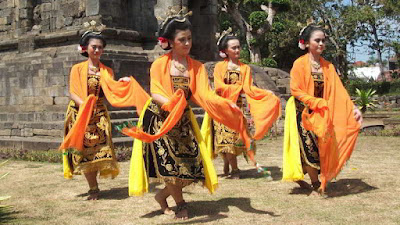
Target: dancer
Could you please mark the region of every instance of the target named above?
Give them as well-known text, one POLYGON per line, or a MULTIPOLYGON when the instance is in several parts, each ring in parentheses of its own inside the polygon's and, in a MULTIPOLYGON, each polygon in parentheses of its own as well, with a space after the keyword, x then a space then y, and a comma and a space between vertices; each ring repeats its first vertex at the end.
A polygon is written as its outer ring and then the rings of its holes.
POLYGON ((72 174, 84 174, 89 186, 89 195, 88 200, 97 200, 99 192, 97 176, 114 178, 119 174, 119 170, 115 154, 111 136, 111 127, 110 118, 104 100, 105 96, 113 106, 119 107, 134 106, 139 105, 139 111, 149 97, 148 95, 133 78, 125 77, 120 79, 119 82, 113 80, 113 72, 111 68, 107 67, 101 63, 100 58, 106 45, 106 41, 101 32, 102 26, 96 26, 96 21, 91 21, 90 27, 86 26, 89 30, 82 35, 79 44, 79 49, 82 55, 89 58, 88 60, 74 65, 71 70, 70 77, 70 94, 71 100, 68 106, 65 122, 65 134, 63 142, 60 147, 63 152, 64 174, 64 178, 72 178, 72 174))
POLYGON ((187 102, 192 101, 203 108, 216 120, 239 132, 245 141, 246 146, 250 146, 250 140, 246 132, 243 115, 240 109, 231 101, 221 98, 213 93, 208 84, 208 76, 203 64, 191 58, 189 54, 192 44, 192 29, 191 24, 182 12, 184 8, 179 14, 170 16, 162 23, 159 31, 160 43, 163 49, 172 51, 155 60, 151 66, 150 72, 151 80, 150 88, 152 99, 147 102, 145 109, 140 117, 138 127, 122 130, 125 134, 136 138, 132 155, 130 172, 129 195, 141 195, 148 190, 148 176, 165 184, 165 187, 156 194, 155 199, 160 205, 162 212, 166 214, 173 214, 166 201, 167 197, 172 196, 177 206, 175 217, 181 219, 187 219, 189 215, 186 202, 183 197, 182 188, 194 182, 202 182, 212 194, 218 186, 215 170, 206 148, 194 115, 187 102), (161 131, 160 126, 168 123, 169 129, 161 131), (177 116, 171 117, 172 112, 177 116))
POLYGON ((323 59, 321 55, 325 48, 326 35, 323 29, 315 25, 309 25, 300 32, 299 47, 309 52, 295 60, 290 74, 291 78, 290 83, 292 97, 287 101, 286 110, 283 163, 283 180, 296 182, 303 188, 310 188, 323 194, 328 181, 337 176, 344 164, 350 157, 355 145, 362 120, 360 111, 355 107, 335 70, 334 66, 329 62, 323 59), (309 174, 311 181, 311 186, 303 180, 305 172, 309 174), (321 183, 319 180, 320 172, 321 183))
MULTIPOLYGON (((220 55, 225 60, 216 64, 214 70, 214 85, 217 94, 222 97, 233 101, 243 112, 247 119, 248 124, 248 128, 253 135, 255 139, 260 139, 265 135, 281 113, 281 107, 279 98, 274 95, 271 91, 261 89, 254 86, 250 67, 239 60, 241 49, 239 39, 235 36, 229 34, 230 30, 224 31, 217 43, 220 55)), ((221 154, 224 161, 224 175, 234 179, 240 179, 240 171, 237 165, 237 156, 243 153, 248 154, 253 165, 261 172, 264 169, 254 160, 255 146, 254 141, 251 147, 251 151, 247 153, 245 146, 240 144, 241 140, 238 133, 222 124, 214 121, 213 123, 213 141, 215 154, 221 154)), ((206 114, 204 122, 207 123, 208 116, 206 114)))

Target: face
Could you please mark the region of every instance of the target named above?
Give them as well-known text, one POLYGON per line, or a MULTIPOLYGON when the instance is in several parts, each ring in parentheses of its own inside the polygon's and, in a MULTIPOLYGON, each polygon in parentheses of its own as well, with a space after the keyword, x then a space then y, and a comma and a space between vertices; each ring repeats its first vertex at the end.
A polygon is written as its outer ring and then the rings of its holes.
POLYGON ((93 38, 89 40, 89 42, 87 50, 89 57, 89 58, 94 59, 99 59, 103 52, 103 42, 99 39, 93 39, 93 38))
POLYGON ((324 32, 317 30, 318 31, 314 31, 311 35, 310 40, 308 44, 309 45, 308 48, 309 52, 313 54, 316 54, 321 55, 325 48, 325 37, 326 39, 324 32))
POLYGON ((181 55, 189 55, 190 50, 192 46, 192 35, 190 30, 189 29, 187 30, 177 30, 174 40, 170 41, 170 46, 171 44, 172 49, 176 54, 181 55))
POLYGON ((227 47, 225 51, 225 52, 230 59, 234 59, 236 60, 240 58, 240 51, 241 49, 239 40, 235 39, 231 40, 230 39, 227 43, 227 47))

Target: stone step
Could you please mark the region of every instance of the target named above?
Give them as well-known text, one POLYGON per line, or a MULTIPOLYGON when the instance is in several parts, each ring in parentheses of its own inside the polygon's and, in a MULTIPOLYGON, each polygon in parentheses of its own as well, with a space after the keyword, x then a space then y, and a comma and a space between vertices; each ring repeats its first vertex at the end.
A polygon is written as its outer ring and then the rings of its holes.
MULTIPOLYGON (((0 149, 11 149, 18 150, 22 149, 29 150, 51 150, 58 149, 61 143, 62 139, 60 138, 41 138, 31 137, 27 138, 15 137, 10 138, 0 137, 0 149)), ((129 137, 118 137, 112 139, 115 147, 125 147, 132 148, 133 144, 133 139, 129 137)))
MULTIPOLYGON (((26 113, 0 113, 0 122, 23 122, 23 123, 27 122, 31 123, 34 122, 39 123, 43 123, 43 121, 48 121, 44 123, 64 121, 65 117, 65 112, 28 112, 26 113)), ((109 110, 109 114, 111 119, 124 119, 137 118, 138 116, 135 109, 130 108, 121 108, 117 110, 109 110)), ((197 115, 200 114, 204 114, 204 110, 199 107, 192 107, 193 112, 197 115)))
POLYGON ((138 116, 136 112, 136 110, 121 110, 117 111, 109 111, 110 118, 113 120, 114 119, 125 119, 138 118, 138 116))

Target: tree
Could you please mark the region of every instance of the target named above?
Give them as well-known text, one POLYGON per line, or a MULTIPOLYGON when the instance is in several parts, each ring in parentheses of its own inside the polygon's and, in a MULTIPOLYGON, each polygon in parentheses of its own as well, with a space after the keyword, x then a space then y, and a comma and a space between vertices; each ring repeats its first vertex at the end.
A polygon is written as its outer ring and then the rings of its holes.
POLYGON ((218 0, 221 7, 221 11, 227 13, 235 24, 239 29, 244 37, 250 54, 250 60, 254 63, 261 63, 261 46, 265 38, 265 36, 272 28, 274 19, 278 12, 282 12, 288 10, 289 0, 218 0))
POLYGON ((331 44, 332 50, 332 59, 336 67, 336 68, 346 81, 348 77, 348 67, 349 63, 348 54, 348 45, 354 45, 356 41, 359 37, 356 32, 358 21, 354 16, 354 8, 350 6, 345 4, 344 0, 324 0, 318 2, 315 6, 316 10, 315 14, 323 23, 325 28, 328 35, 328 39, 331 44))
POLYGON ((352 2, 353 11, 358 13, 352 15, 359 21, 359 25, 356 30, 357 33, 361 35, 360 39, 366 42, 369 48, 370 48, 376 52, 379 61, 382 78, 385 79, 383 75, 383 60, 382 55, 384 51, 385 43, 390 42, 396 36, 395 25, 399 24, 394 21, 400 22, 400 5, 399 1, 393 0, 358 0, 352 2))

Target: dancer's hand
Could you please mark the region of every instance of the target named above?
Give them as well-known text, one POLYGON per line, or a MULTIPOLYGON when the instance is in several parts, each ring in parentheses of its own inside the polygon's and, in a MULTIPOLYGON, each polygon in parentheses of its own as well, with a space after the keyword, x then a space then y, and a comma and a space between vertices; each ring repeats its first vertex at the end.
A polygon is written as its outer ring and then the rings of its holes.
POLYGON ((118 82, 130 82, 131 80, 131 78, 129 77, 123 77, 119 79, 118 82))
POLYGON ((355 106, 354 107, 353 111, 355 120, 361 125, 361 124, 363 120, 361 111, 355 106))
POLYGON ((231 103, 230 106, 232 108, 237 110, 241 110, 240 109, 235 103, 231 103))

